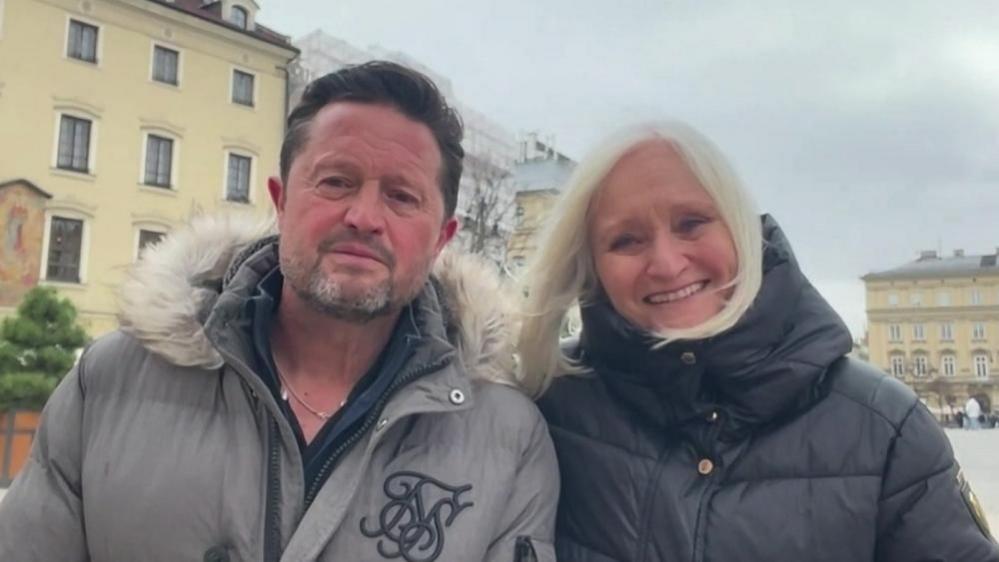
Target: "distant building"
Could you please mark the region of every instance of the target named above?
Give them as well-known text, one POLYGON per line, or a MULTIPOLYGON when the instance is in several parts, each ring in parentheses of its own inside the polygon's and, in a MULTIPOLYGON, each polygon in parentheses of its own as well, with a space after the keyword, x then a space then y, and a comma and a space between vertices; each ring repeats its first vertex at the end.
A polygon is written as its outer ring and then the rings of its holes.
POLYGON ((926 404, 943 416, 963 406, 969 396, 975 396, 987 411, 999 408, 999 368, 996 363, 999 349, 999 248, 995 254, 967 255, 959 249, 949 256, 942 256, 933 251, 923 251, 918 259, 895 268, 863 276, 866 287, 870 361, 913 387, 926 404))
POLYGON ((124 271, 144 245, 154 242, 197 209, 218 208, 260 210, 270 207, 264 187, 267 175, 277 171, 286 99, 286 66, 298 53, 286 37, 257 23, 258 3, 251 0, 106 0, 0 0, 0 225, 0 315, 9 313, 29 288, 39 283, 54 286, 79 307, 82 323, 93 336, 115 328, 115 291, 124 271))
POLYGON ((515 227, 507 245, 507 263, 512 272, 524 267, 533 255, 541 232, 552 209, 556 204, 562 188, 568 180, 576 164, 572 159, 555 149, 553 139, 548 138, 543 141, 537 133, 528 133, 522 138, 519 146, 520 159, 515 166, 514 180, 517 190, 514 200, 515 227))

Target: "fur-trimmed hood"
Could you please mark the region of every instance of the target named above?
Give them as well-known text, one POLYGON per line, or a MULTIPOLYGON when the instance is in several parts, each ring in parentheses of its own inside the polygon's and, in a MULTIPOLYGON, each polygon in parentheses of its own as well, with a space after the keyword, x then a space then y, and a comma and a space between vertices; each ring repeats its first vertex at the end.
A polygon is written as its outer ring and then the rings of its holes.
MULTIPOLYGON (((172 233, 159 243, 146 249, 137 263, 131 268, 119 294, 119 319, 123 330, 136 338, 149 350, 176 365, 216 368, 222 365, 222 358, 204 332, 205 322, 229 278, 246 250, 262 239, 276 233, 274 221, 245 214, 203 214, 172 233)), ((433 271, 448 338, 457 351, 470 377, 515 384, 514 331, 513 301, 510 292, 490 266, 476 257, 448 249, 438 258, 433 271)))

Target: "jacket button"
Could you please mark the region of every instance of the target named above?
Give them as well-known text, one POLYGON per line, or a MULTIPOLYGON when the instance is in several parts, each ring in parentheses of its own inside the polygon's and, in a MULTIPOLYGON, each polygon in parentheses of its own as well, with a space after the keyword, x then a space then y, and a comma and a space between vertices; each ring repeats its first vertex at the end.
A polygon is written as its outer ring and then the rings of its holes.
POLYGON ((713 462, 709 459, 705 458, 700 461, 699 462, 697 467, 699 474, 707 476, 713 472, 714 468, 713 462))
POLYGON ((229 562, 230 558, 227 549, 221 546, 215 546, 208 549, 203 556, 203 562, 229 562))
POLYGON ((386 426, 388 422, 388 418, 383 418, 377 423, 376 428, 376 430, 381 430, 386 426))
POLYGON ((688 365, 692 365, 696 363, 696 355, 692 352, 688 351, 681 354, 680 358, 683 363, 688 365))
POLYGON ((464 403, 465 399, 465 395, 461 390, 457 389, 452 389, 449 394, 449 398, 452 404, 456 405, 460 405, 464 403))

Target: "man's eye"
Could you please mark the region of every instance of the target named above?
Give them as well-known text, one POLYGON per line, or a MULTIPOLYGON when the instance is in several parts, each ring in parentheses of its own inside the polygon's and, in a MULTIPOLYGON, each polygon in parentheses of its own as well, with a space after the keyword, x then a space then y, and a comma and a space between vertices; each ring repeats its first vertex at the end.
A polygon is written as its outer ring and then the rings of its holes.
POLYGON ((331 177, 325 178, 320 182, 324 187, 335 188, 350 188, 351 182, 347 178, 340 176, 333 176, 331 177))
POLYGON ((388 197, 393 201, 399 203, 410 206, 418 204, 419 200, 415 195, 403 190, 393 190, 388 193, 388 197))

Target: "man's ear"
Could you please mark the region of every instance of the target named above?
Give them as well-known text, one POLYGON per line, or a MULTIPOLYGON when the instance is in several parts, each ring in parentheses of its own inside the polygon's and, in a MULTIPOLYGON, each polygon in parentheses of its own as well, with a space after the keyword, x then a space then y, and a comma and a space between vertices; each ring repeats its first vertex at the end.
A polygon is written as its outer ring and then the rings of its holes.
POLYGON ((267 188, 276 213, 279 220, 283 213, 287 195, 285 186, 279 177, 273 176, 269 176, 267 184, 267 188))
POLYGON ((453 238, 458 230, 459 226, 458 220, 455 217, 451 217, 443 223, 434 253, 439 254, 443 249, 453 238))

